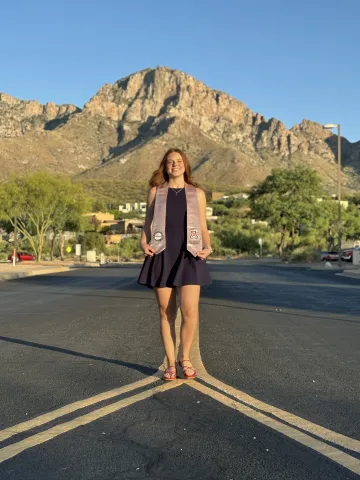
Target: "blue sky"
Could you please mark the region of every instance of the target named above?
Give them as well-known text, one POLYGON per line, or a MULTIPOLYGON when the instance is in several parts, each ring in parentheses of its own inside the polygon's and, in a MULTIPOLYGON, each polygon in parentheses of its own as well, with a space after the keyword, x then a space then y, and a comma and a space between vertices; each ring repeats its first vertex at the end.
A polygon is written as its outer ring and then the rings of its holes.
POLYGON ((288 128, 305 118, 322 123, 341 123, 343 135, 351 141, 360 141, 359 115, 360 109, 360 0, 354 0, 293 0, 236 0, 193 0, 169 1, 76 0, 48 1, 15 0, 3 3, 1 11, 0 48, 0 91, 25 99, 35 99, 41 102, 70 103, 81 106, 105 83, 113 83, 120 78, 148 67, 166 66, 184 71, 216 89, 224 91, 245 103, 249 108, 264 115, 281 119, 288 128))

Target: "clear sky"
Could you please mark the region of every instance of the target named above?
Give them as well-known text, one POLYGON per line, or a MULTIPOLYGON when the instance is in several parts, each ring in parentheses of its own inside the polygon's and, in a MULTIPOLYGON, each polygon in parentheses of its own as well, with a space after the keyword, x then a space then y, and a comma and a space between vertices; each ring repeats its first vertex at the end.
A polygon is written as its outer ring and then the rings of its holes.
POLYGON ((341 123, 343 135, 353 142, 360 139, 360 0, 181 0, 175 1, 167 0, 60 0, 11 0, 3 3, 1 8, 0 49, 0 91, 25 99, 35 99, 41 102, 71 103, 81 107, 105 83, 112 83, 121 78, 142 69, 159 65, 181 70, 197 78, 213 88, 224 91, 242 101, 250 108, 268 118, 273 117, 280 119, 289 128, 305 118, 322 123, 341 123))

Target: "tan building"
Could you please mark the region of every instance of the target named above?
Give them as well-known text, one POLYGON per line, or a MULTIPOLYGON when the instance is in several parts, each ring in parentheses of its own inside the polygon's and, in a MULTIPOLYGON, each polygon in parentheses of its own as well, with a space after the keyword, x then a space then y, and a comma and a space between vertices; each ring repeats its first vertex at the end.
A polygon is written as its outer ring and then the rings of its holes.
POLYGON ((211 192, 211 200, 214 201, 218 200, 219 199, 224 197, 224 192, 218 192, 214 191, 216 192, 211 192))
POLYGON ((119 220, 116 224, 111 227, 110 232, 114 234, 132 234, 141 233, 144 225, 144 222, 138 219, 121 219, 123 220, 119 220))
POLYGON ((107 232, 105 237, 106 245, 112 245, 120 243, 123 237, 123 235, 121 234, 112 234, 111 232, 107 232))
POLYGON ((101 212, 91 212, 83 215, 84 216, 89 218, 89 221, 93 221, 95 220, 100 223, 99 224, 99 229, 102 229, 103 227, 115 225, 118 223, 113 214, 101 212))

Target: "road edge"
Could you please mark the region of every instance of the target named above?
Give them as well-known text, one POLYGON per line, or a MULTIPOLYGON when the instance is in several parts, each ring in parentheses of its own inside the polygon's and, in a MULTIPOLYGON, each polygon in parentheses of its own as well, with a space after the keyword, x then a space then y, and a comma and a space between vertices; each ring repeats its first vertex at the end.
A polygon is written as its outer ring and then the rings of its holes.
MULTIPOLYGON (((0 283, 6 281, 20 279, 28 277, 36 276, 41 275, 47 275, 53 273, 58 273, 70 271, 70 267, 48 267, 45 271, 44 269, 25 271, 0 273, 0 283)), ((74 268, 71 269, 74 270, 74 268)))

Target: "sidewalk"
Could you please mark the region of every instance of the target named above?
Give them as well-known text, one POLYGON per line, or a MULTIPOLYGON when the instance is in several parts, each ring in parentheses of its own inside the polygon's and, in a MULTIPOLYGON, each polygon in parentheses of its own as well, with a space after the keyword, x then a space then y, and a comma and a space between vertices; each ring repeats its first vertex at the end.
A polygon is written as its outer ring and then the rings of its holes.
POLYGON ((358 269, 351 269, 345 270, 341 273, 337 273, 337 275, 346 277, 351 278, 359 279, 360 281, 360 268, 356 268, 358 269))
POLYGON ((69 266, 61 265, 40 265, 33 263, 26 264, 24 263, 19 263, 14 266, 10 263, 0 263, 0 282, 16 279, 28 277, 38 275, 43 275, 47 274, 65 272, 69 270, 69 266))

